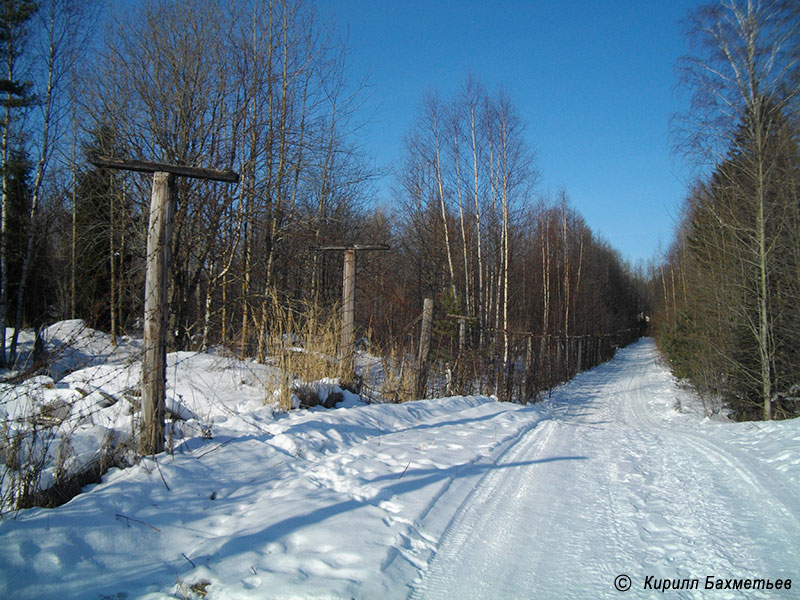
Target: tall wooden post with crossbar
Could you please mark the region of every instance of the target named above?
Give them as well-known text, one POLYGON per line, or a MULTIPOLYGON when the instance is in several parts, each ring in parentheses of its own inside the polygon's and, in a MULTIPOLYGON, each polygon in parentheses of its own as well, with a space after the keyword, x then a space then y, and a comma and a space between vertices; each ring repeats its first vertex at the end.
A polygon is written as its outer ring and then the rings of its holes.
POLYGON ((140 451, 142 455, 153 455, 163 451, 165 442, 166 348, 168 313, 168 281, 171 260, 170 245, 175 202, 174 186, 175 176, 238 183, 239 175, 233 172, 124 159, 95 156, 90 162, 99 167, 153 173, 153 178, 146 253, 145 293, 141 396, 142 427, 140 433, 140 451))

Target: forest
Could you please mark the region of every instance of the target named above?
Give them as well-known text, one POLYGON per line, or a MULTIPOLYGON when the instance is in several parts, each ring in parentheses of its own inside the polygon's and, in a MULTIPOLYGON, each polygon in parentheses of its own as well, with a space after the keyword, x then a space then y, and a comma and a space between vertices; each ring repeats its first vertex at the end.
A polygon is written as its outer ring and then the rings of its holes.
POLYGON ((691 100, 691 110, 675 119, 676 144, 703 169, 685 200, 674 240, 662 264, 653 270, 654 319, 660 344, 677 376, 689 381, 705 402, 709 415, 729 408, 738 419, 788 418, 800 415, 800 244, 800 173, 798 91, 800 87, 800 12, 796 4, 779 2, 716 3, 693 13, 687 23, 688 38, 696 52, 679 63, 681 86, 691 100))
POLYGON ((326 351, 335 356, 343 273, 341 253, 319 252, 318 247, 387 244, 388 251, 358 254, 356 329, 360 345, 390 360, 397 380, 392 398, 409 398, 423 299, 435 300, 431 361, 447 387, 429 392, 487 391, 526 402, 582 369, 609 358, 617 347, 639 337, 646 312, 646 284, 606 241, 595 236, 561 191, 554 199, 537 189, 536 152, 525 143, 525 121, 509 96, 468 76, 453 98, 423 97, 405 139, 406 157, 398 166, 392 199, 378 203, 374 200, 376 169, 354 139, 364 84, 350 76, 343 35, 321 20, 312 2, 296 0, 166 2, 147 0, 98 16, 91 2, 48 0, 4 2, 2 49, 4 61, 2 275, 0 313, 12 339, 0 344, 0 364, 15 366, 17 331, 66 319, 80 319, 115 338, 140 332, 143 306, 145 251, 151 181, 147 175, 99 168, 91 162, 96 155, 231 170, 241 175, 238 185, 177 178, 169 284, 169 351, 217 348, 263 362, 275 356, 275 341, 288 334, 332 341, 326 351))

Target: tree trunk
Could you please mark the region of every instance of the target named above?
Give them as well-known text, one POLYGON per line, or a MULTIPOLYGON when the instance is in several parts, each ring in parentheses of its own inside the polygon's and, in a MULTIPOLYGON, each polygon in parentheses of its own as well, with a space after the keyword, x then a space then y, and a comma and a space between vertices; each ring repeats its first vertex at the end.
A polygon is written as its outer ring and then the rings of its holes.
MULTIPOLYGON (((77 173, 78 169, 76 152, 77 144, 77 120, 76 109, 77 101, 72 97, 73 107, 72 115, 73 121, 73 134, 71 154, 71 173, 72 179, 71 202, 71 245, 70 268, 70 319, 76 319, 76 279, 77 257, 77 173)), ((73 89, 76 84, 73 81, 73 89)))
POLYGON ((443 186, 443 177, 441 168, 440 153, 440 147, 438 131, 438 121, 435 111, 433 115, 433 121, 436 164, 436 174, 438 190, 446 248, 450 279, 451 292, 454 300, 458 298, 455 279, 454 265, 453 261, 445 201, 443 186))
POLYGON ((763 406, 763 420, 772 420, 772 384, 770 334, 770 329, 768 273, 767 257, 768 251, 768 243, 766 238, 765 189, 763 159, 761 155, 761 136, 759 127, 756 139, 759 156, 757 160, 757 220, 756 224, 758 239, 758 265, 759 275, 758 298, 758 336, 763 406))
POLYGON ((222 281, 222 297, 221 320, 221 345, 224 350, 227 344, 227 275, 224 275, 222 281))
POLYGON ((45 111, 43 117, 42 144, 36 170, 35 179, 32 192, 29 216, 29 228, 26 245, 26 249, 22 265, 21 273, 17 291, 17 301, 14 333, 13 333, 10 350, 10 361, 15 363, 18 335, 22 324, 22 310, 27 279, 33 256, 33 248, 36 235, 36 220, 38 213, 43 178, 49 156, 51 113, 53 98, 53 85, 54 53, 52 19, 55 17, 51 15, 51 24, 48 63, 48 74, 46 92, 44 101, 45 111))
MULTIPOLYGON (((459 148, 458 125, 454 118, 453 124, 454 134, 454 146, 456 169, 456 179, 462 246, 464 277, 464 293, 465 305, 463 308, 466 315, 471 315, 471 298, 470 273, 468 257, 468 245, 462 194, 459 148)), ((462 353, 465 345, 465 334, 466 330, 463 318, 460 323, 458 345, 460 354, 462 353)))
MULTIPOLYGON (((6 344, 7 309, 8 299, 8 245, 9 189, 8 167, 9 141, 11 122, 11 111, 12 95, 10 91, 5 94, 6 103, 4 113, 2 140, 2 217, 0 228, 0 368, 7 367, 6 344)), ((14 69, 12 39, 10 35, 7 40, 7 55, 6 74, 9 81, 14 81, 14 69)))
MULTIPOLYGON (((108 187, 111 191, 109 199, 109 212, 110 216, 109 229, 109 249, 110 271, 110 300, 111 340, 113 345, 116 346, 117 340, 117 317, 116 294, 116 281, 117 277, 116 268, 116 264, 115 229, 116 220, 114 197, 114 190, 113 185, 108 187)), ((110 173, 108 177, 113 177, 110 173)))
POLYGON ((479 344, 482 348, 484 344, 484 330, 486 326, 485 305, 482 301, 482 294, 484 289, 483 268, 482 245, 481 216, 479 198, 479 166, 477 152, 475 113, 475 106, 471 101, 470 106, 470 125, 472 141, 474 197, 476 238, 476 249, 478 280, 478 288, 476 296, 477 304, 477 316, 479 320, 480 338, 479 344))
POLYGON ((564 302, 564 326, 563 330, 565 339, 564 350, 564 365, 565 379, 569 379, 570 375, 569 347, 570 323, 570 265, 566 199, 562 194, 562 248, 564 264, 563 276, 564 302))

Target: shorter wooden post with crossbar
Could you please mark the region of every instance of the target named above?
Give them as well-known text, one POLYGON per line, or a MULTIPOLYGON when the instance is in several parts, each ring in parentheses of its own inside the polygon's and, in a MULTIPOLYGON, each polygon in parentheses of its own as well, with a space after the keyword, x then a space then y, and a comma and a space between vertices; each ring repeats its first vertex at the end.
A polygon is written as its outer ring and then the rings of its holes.
POLYGON ((99 167, 153 173, 153 180, 147 237, 142 372, 142 388, 141 407, 142 423, 140 443, 141 455, 153 455, 163 451, 165 442, 166 344, 168 313, 168 278, 171 260, 170 245, 175 202, 174 177, 178 176, 235 183, 239 182, 239 176, 234 172, 100 156, 93 156, 90 162, 99 167))

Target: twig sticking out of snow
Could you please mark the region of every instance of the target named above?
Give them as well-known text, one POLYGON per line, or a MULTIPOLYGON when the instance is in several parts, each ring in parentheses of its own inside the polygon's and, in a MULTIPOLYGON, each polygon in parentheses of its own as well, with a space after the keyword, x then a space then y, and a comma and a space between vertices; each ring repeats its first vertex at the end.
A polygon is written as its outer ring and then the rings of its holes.
POLYGON ((161 534, 161 530, 152 525, 141 520, 136 519, 119 513, 115 514, 115 518, 120 519, 125 519, 128 526, 130 527, 130 522, 132 522, 143 525, 152 529, 161 534))
POLYGON ((410 466, 411 463, 409 462, 401 474, 398 478, 398 479, 402 479, 402 478, 405 474, 410 466))
POLYGON ((167 491, 171 491, 169 486, 165 478, 158 462, 155 457, 154 455, 152 458, 155 464, 163 482, 167 491))

